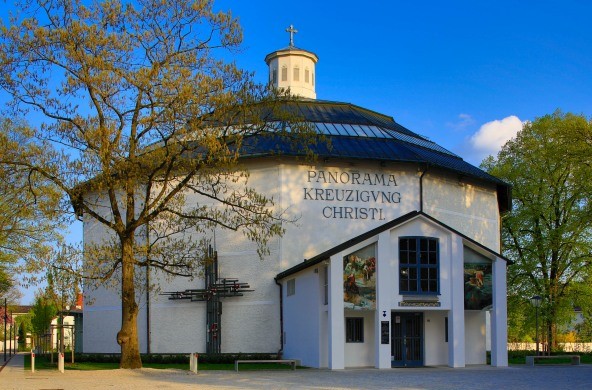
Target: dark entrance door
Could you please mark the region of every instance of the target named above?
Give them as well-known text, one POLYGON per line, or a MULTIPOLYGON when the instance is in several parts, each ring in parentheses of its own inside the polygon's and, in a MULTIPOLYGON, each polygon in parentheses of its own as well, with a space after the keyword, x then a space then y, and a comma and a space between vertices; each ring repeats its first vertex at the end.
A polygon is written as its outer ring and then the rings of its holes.
POLYGON ((391 321, 392 327, 392 341, 391 345, 392 367, 423 366, 423 313, 392 313, 392 317, 391 321))

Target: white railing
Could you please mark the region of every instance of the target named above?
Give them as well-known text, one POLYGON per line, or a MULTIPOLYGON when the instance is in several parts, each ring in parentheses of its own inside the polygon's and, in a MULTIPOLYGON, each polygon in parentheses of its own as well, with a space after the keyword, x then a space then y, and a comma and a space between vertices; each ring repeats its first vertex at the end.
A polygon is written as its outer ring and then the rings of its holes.
MULTIPOLYGON (((7 340, 6 343, 6 350, 13 350, 18 347, 17 345, 17 341, 13 340, 7 340)), ((0 351, 4 351, 4 341, 0 341, 0 351)))
MULTIPOLYGON (((586 343, 581 342, 577 343, 558 343, 559 348, 563 351, 568 352, 592 352, 592 342, 586 343)), ((532 342, 516 342, 514 343, 508 343, 508 350, 512 350, 516 351, 523 350, 536 350, 536 343, 532 342)), ((546 344, 539 343, 539 350, 546 350, 546 344)))

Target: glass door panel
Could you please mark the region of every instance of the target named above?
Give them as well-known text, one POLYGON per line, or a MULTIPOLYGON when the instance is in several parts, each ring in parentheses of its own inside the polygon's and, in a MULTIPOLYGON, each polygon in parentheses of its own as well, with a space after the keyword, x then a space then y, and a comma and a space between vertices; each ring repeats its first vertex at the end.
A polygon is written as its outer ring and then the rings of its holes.
POLYGON ((392 341, 391 345, 392 367, 423 366, 423 317, 422 313, 393 313, 391 321, 392 327, 392 341))

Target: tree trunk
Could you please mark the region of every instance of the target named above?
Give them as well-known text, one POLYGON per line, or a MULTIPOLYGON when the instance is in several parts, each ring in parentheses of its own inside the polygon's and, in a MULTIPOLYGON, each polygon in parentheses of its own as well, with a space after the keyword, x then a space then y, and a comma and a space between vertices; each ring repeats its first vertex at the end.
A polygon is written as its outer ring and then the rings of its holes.
POLYGON ((121 329, 117 335, 117 341, 121 348, 121 355, 120 368, 131 369, 141 368, 142 364, 139 349, 137 326, 138 306, 135 299, 134 272, 135 272, 133 258, 133 233, 128 236, 121 238, 122 250, 122 316, 121 329))
POLYGON ((58 352, 63 353, 65 352, 64 343, 64 321, 63 308, 63 304, 62 307, 62 312, 60 313, 60 317, 59 326, 60 324, 59 331, 59 348, 58 352))
POLYGON ((553 339, 552 337, 551 322, 548 322, 547 325, 547 339, 548 351, 548 355, 551 355, 553 349, 552 345, 553 339))
MULTIPOLYGON (((547 332, 548 330, 549 350, 550 354, 558 349, 557 340, 557 330, 556 326, 557 318, 557 309, 553 304, 550 308, 548 327, 547 332)), ((555 302, 555 300, 552 301, 555 302)))

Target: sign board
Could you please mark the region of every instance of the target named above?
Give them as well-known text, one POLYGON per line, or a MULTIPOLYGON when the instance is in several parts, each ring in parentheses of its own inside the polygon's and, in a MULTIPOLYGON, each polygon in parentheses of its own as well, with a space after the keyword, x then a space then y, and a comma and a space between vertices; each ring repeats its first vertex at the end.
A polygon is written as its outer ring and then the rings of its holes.
POLYGON ((381 321, 381 344, 389 344, 390 342, 390 330, 389 321, 381 321))

